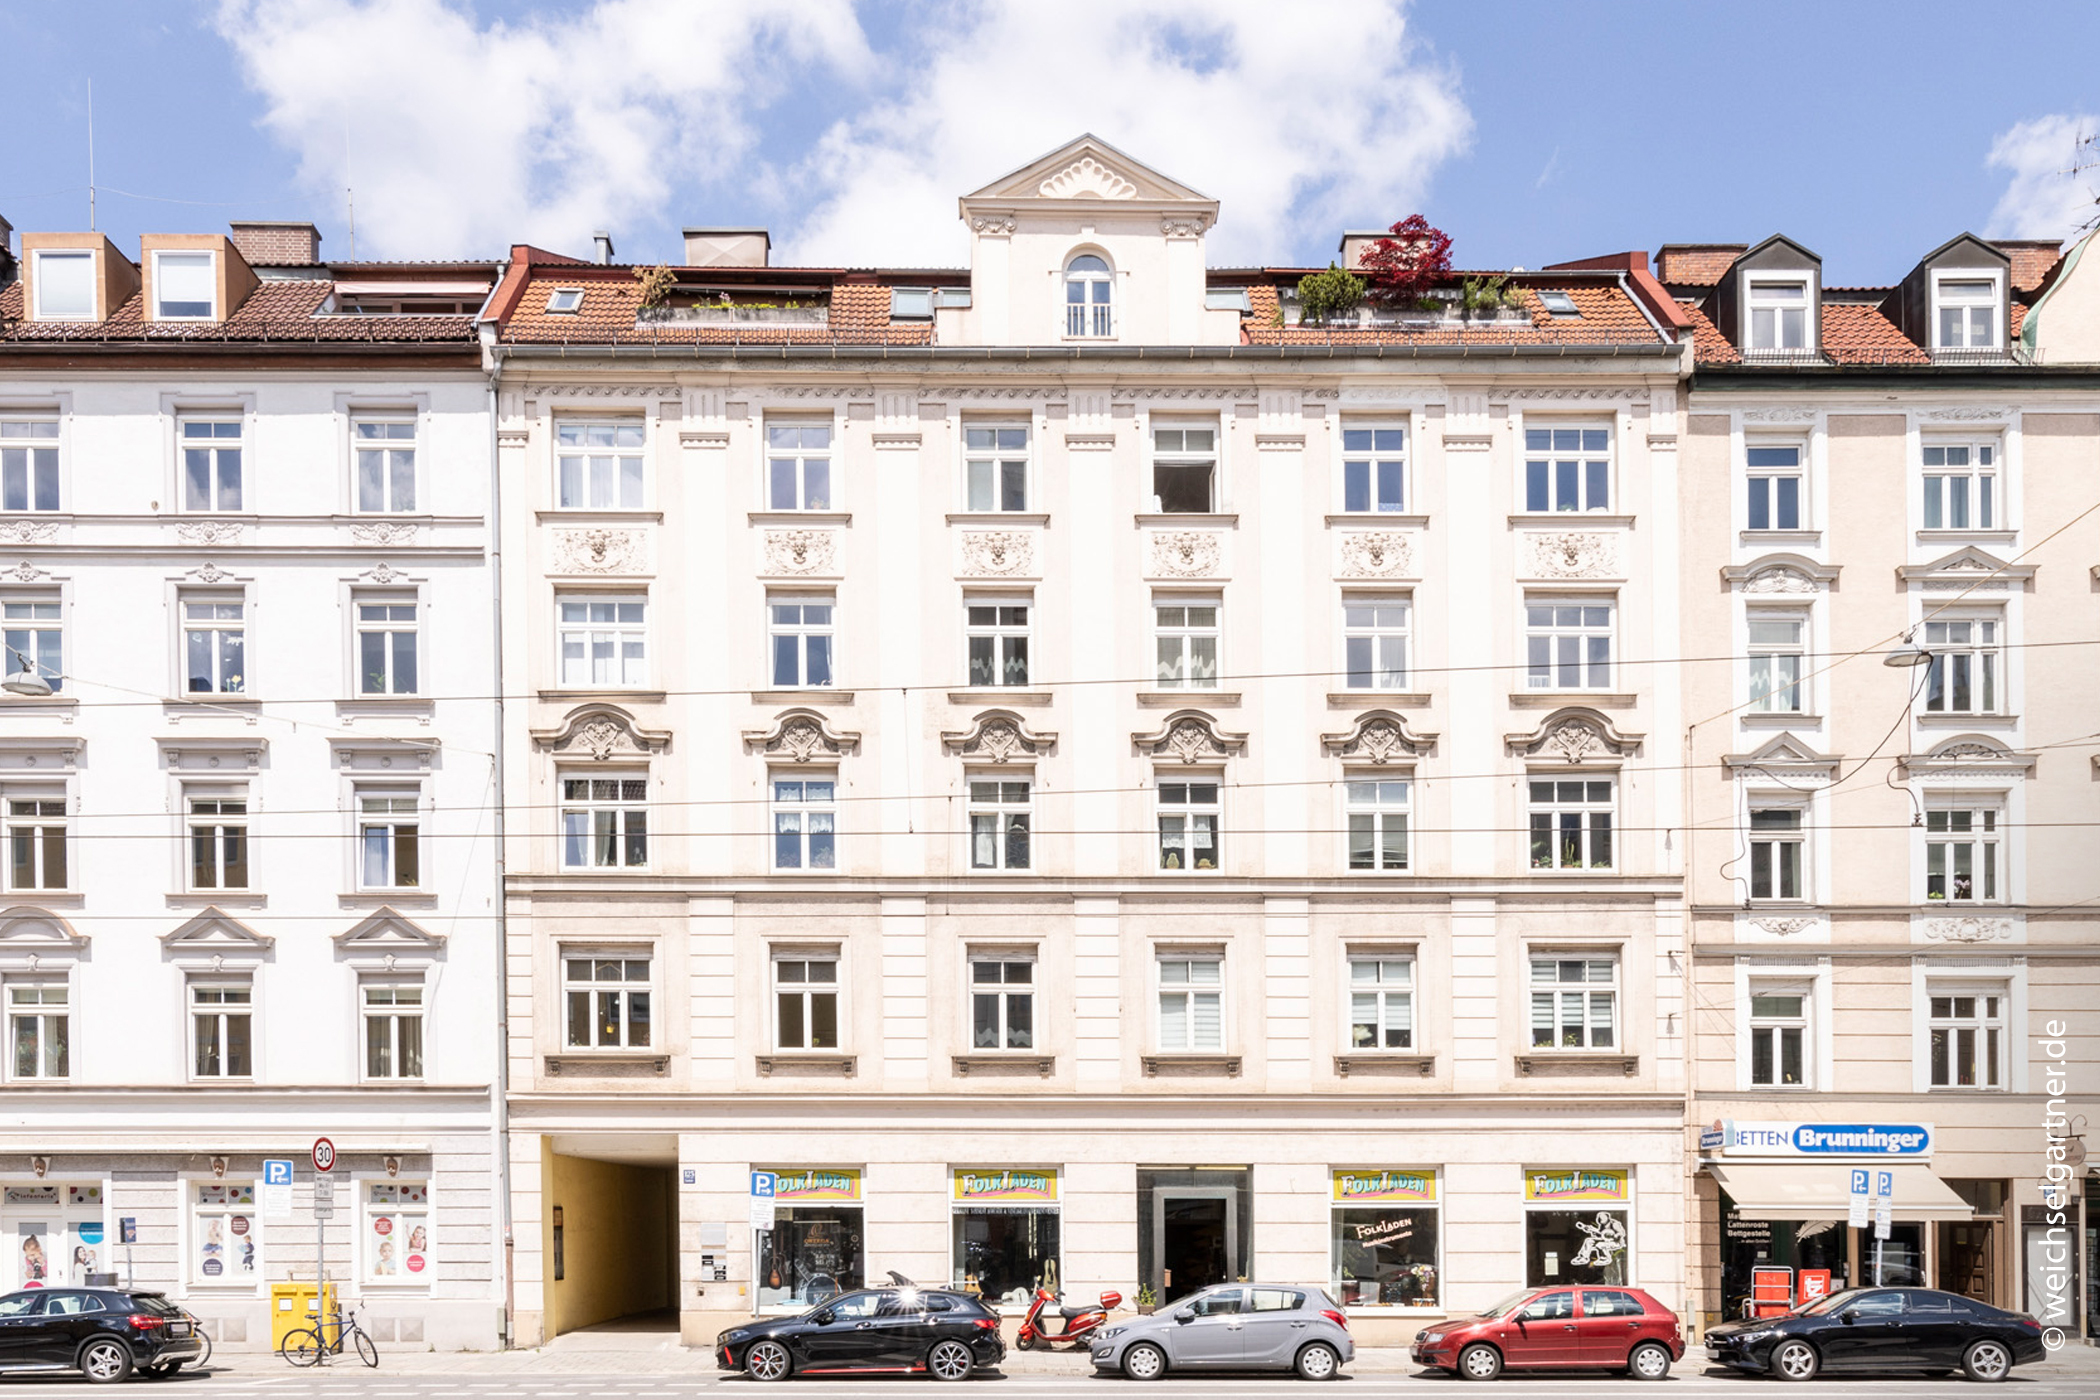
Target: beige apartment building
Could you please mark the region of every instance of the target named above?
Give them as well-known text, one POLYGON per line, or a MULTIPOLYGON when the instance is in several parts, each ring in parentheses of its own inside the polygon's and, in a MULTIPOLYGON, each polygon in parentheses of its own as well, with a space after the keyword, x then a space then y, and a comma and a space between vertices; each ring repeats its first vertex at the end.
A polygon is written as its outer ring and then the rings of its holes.
POLYGON ((1236 1276, 1328 1282, 1375 1343, 1531 1282, 1627 1281, 1685 1305, 1685 966, 1681 677, 1678 526, 1692 319, 1643 268, 1577 266, 1517 278, 1507 307, 1462 309, 1457 276, 1420 307, 1314 318, 1295 299, 1301 268, 1207 268, 1204 235, 1229 210, 1089 137, 963 197, 971 264, 948 271, 770 267, 763 231, 699 229, 649 305, 631 268, 519 248, 483 323, 498 393, 504 556, 509 1084, 518 1341, 642 1311, 674 1309, 686 1340, 888 1273, 972 1288, 1015 1308, 1036 1283, 1165 1299, 1236 1276))
POLYGON ((1776 1295, 1865 1282, 1930 1285, 2036 1313, 2072 1337, 2091 1332, 2095 1251, 2081 1141, 2056 1154, 2069 1190, 2048 1197, 2049 1138, 2084 1130, 2100 1055, 2091 1008, 2100 996, 2100 792, 2093 695, 2100 691, 2100 381, 2093 372, 2100 282, 2083 245, 1991 243, 1965 235, 1924 256, 1897 287, 1830 287, 1816 255, 1784 236, 1754 246, 1668 245, 1656 270, 1695 321, 1696 356, 1682 449, 1683 758, 1693 776, 1685 838, 1692 1045, 1687 1248, 1691 1294, 1702 1320, 1745 1315, 1758 1265, 1784 1269, 1776 1295), (1872 1196, 1892 1187, 1886 1241, 1852 1223, 1850 1173, 1865 1167, 1872 1196))

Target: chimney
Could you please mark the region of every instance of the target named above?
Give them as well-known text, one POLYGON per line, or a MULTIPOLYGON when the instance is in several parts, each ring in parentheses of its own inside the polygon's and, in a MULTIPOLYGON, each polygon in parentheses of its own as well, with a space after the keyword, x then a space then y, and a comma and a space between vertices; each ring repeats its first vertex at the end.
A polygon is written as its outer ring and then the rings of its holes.
POLYGON ((250 266, 310 266, 320 263, 319 246, 323 238, 313 223, 297 221, 235 221, 230 224, 231 241, 250 266))
POLYGON ((1655 276, 1668 286, 1701 287, 1718 284, 1738 257, 1747 250, 1748 244, 1732 243, 1664 244, 1657 253, 1655 276))
POLYGON ((13 251, 13 226, 4 217, 0 217, 0 290, 13 282, 16 260, 13 251))
POLYGON ((615 252, 612 237, 608 231, 600 230, 593 233, 595 249, 594 261, 601 265, 609 265, 612 261, 615 252))
POLYGON ((686 267, 766 267, 770 265, 770 232, 764 228, 688 227, 683 230, 686 267))
POLYGON ((1347 271, 1361 268, 1363 255, 1372 244, 1391 236, 1387 229, 1349 230, 1343 233, 1338 250, 1340 267, 1347 271))

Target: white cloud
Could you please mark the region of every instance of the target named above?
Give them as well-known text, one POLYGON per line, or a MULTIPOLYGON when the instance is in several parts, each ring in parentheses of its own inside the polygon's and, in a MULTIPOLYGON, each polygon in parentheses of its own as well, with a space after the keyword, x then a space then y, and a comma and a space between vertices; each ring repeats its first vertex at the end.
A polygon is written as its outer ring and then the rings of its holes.
POLYGON ((1266 0, 1070 0, 1056 5, 1009 0, 954 14, 952 22, 923 36, 898 95, 830 128, 803 167, 803 187, 817 192, 817 205, 784 242, 790 259, 813 264, 956 265, 965 256, 955 199, 1086 130, 1222 202, 1221 217, 1206 249, 1213 264, 1326 257, 1344 226, 1385 225, 1416 211, 1436 166, 1465 149, 1472 125, 1453 72, 1409 42, 1401 0, 1304 0, 1285 8, 1266 0))
POLYGON ((340 209, 346 173, 355 187, 359 254, 428 257, 498 253, 517 240, 570 250, 587 247, 591 230, 621 225, 662 209, 675 186, 723 179, 750 157, 756 139, 749 115, 779 90, 776 74, 859 75, 869 68, 865 40, 848 0, 603 0, 573 18, 482 25, 442 0, 223 0, 216 21, 266 105, 264 124, 299 155, 301 181, 340 209))
POLYGON ((2100 169, 2089 169, 2078 175, 2065 174, 2076 164, 2100 160, 2100 147, 2079 147, 2080 137, 2091 137, 2100 127, 2100 119, 2087 115, 2058 114, 2020 123, 1999 135, 1988 156, 1987 165, 2010 172, 2009 183, 1987 222, 1987 237, 2067 238, 2099 212, 2094 203, 2100 196, 2100 169))

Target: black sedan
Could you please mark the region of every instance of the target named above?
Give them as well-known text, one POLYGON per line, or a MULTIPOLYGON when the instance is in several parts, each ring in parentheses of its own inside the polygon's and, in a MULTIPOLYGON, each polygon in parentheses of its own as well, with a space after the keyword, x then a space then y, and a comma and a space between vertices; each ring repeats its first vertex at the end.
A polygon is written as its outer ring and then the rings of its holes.
POLYGON ((1945 1374, 1960 1368, 1972 1381, 2002 1382, 2014 1366, 2043 1360, 2046 1354, 2041 1325, 2031 1316, 2002 1310, 1956 1294, 1923 1288, 1860 1288, 1841 1291, 1785 1315, 1718 1325, 1708 1331, 1705 1342, 1714 1361, 1748 1372, 1771 1374, 1787 1381, 1808 1381, 1823 1372, 1907 1371, 1945 1374))
POLYGON ((1006 1353, 998 1316, 978 1299, 966 1294, 906 1286, 848 1292, 797 1316, 762 1320, 721 1332, 715 1345, 718 1369, 743 1371, 759 1381, 781 1381, 792 1375, 925 1374, 944 1381, 962 1381, 978 1368, 998 1365, 1006 1353))
POLYGON ((187 1314, 160 1293, 123 1289, 29 1289, 0 1296, 0 1373, 79 1371, 92 1383, 123 1381, 136 1370, 152 1376, 170 1375, 203 1355, 203 1344, 187 1314))

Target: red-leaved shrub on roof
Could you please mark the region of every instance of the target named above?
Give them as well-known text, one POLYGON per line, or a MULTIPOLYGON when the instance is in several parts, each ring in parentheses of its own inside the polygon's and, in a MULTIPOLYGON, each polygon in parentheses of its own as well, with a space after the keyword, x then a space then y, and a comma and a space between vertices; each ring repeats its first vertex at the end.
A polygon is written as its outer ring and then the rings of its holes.
POLYGON ((1391 226, 1388 237, 1379 240, 1363 252, 1359 269, 1367 281, 1372 298, 1391 307, 1412 308, 1450 271, 1452 239, 1440 230, 1429 225, 1423 216, 1417 213, 1391 226))

